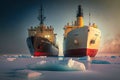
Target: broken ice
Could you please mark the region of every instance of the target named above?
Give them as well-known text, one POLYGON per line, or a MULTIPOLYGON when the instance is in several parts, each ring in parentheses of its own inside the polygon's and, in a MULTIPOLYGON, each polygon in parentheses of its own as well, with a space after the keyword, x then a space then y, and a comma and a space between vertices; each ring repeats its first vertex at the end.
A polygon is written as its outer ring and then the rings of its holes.
POLYGON ((84 64, 80 62, 73 60, 71 59, 73 58, 69 59, 68 63, 68 67, 82 71, 85 71, 86 69, 84 64))

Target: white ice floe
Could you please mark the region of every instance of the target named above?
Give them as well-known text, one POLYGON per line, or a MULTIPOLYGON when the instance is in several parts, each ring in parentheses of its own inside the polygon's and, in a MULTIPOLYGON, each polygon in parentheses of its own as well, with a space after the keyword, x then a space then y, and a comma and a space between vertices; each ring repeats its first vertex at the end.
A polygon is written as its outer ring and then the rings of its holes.
POLYGON ((86 69, 84 64, 80 62, 73 60, 71 59, 73 58, 69 59, 68 63, 68 67, 82 71, 85 71, 86 69))
POLYGON ((42 74, 42 73, 30 70, 20 70, 16 71, 17 76, 24 78, 32 79, 36 79, 40 77, 42 74))
POLYGON ((13 61, 17 58, 7 58, 8 61, 13 61))
POLYGON ((41 59, 43 59, 47 58, 47 56, 40 56, 41 59))
POLYGON ((54 61, 48 61, 50 62, 46 61, 42 60, 42 61, 32 64, 30 64, 28 65, 28 69, 42 71, 85 71, 86 69, 83 63, 78 62, 73 60, 68 60, 70 61, 66 60, 61 60, 59 61, 60 60, 57 61, 52 62, 54 61))
POLYGON ((46 62, 46 60, 42 60, 42 61, 36 63, 39 64, 45 64, 46 62))
POLYGON ((65 58, 63 56, 59 56, 58 59, 59 60, 63 60, 65 58))
POLYGON ((87 57, 87 61, 91 61, 91 60, 90 56, 85 56, 87 57))
POLYGON ((32 70, 40 70, 44 71, 42 70, 47 71, 64 71, 68 70, 65 65, 59 64, 59 62, 53 62, 49 61, 51 62, 41 61, 40 62, 36 62, 38 63, 28 65, 28 68, 32 70))
POLYGON ((46 56, 31 56, 31 58, 37 58, 46 59, 48 57, 46 56))

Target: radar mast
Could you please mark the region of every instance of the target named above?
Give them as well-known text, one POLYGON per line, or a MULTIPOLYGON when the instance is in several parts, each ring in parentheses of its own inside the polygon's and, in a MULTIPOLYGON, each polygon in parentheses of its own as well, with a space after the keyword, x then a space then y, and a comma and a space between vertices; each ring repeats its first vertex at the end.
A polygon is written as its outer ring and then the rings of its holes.
POLYGON ((38 21, 39 20, 40 21, 40 25, 43 25, 46 17, 44 17, 44 16, 43 12, 44 14, 43 10, 43 6, 41 4, 41 7, 39 11, 38 21))

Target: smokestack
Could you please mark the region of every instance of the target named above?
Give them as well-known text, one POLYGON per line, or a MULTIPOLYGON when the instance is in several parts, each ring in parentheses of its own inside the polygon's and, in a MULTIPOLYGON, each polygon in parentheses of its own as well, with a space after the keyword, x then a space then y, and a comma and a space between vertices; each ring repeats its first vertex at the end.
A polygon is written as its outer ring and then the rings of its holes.
POLYGON ((84 25, 83 16, 83 12, 80 4, 78 7, 77 20, 77 26, 79 27, 83 27, 84 25))

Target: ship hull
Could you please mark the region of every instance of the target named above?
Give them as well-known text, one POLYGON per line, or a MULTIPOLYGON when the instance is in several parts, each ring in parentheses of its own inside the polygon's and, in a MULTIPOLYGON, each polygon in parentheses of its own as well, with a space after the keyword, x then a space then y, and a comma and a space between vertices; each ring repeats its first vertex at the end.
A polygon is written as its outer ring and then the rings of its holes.
POLYGON ((79 57, 88 56, 93 57, 97 54, 100 42, 101 33, 100 32, 98 29, 91 27, 85 26, 82 28, 78 28, 74 30, 73 30, 70 32, 68 34, 64 39, 63 48, 64 49, 63 52, 65 57, 79 57))
POLYGON ((70 57, 80 57, 87 56, 94 57, 97 53, 98 49, 87 49, 84 48, 80 49, 73 49, 65 51, 64 50, 65 56, 70 57))
POLYGON ((53 44, 49 42, 50 41, 44 38, 38 37, 28 37, 27 40, 27 44, 30 52, 32 56, 58 56, 58 47, 53 44))

